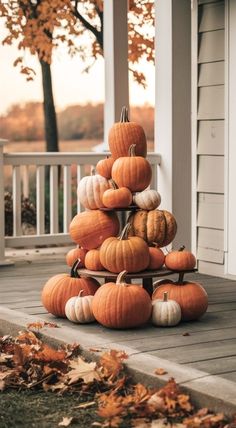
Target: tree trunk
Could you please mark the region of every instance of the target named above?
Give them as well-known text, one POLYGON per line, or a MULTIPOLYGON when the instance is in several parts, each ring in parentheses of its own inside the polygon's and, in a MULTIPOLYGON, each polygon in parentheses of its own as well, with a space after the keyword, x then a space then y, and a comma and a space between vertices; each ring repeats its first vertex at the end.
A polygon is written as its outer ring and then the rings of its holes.
POLYGON ((54 102, 53 95, 52 85, 51 70, 50 64, 47 63, 40 59, 40 62, 42 73, 43 95, 44 99, 43 105, 44 111, 45 134, 46 144, 46 148, 47 152, 55 152, 59 151, 58 143, 58 139, 57 122, 54 102))

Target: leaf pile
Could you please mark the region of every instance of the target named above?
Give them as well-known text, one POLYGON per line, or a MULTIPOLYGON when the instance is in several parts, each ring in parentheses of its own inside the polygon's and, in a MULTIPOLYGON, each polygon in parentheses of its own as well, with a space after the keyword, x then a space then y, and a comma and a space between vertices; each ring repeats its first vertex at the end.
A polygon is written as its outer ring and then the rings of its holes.
MULTIPOLYGON (((212 414, 207 409, 195 410, 188 395, 183 393, 174 379, 170 379, 165 386, 159 389, 148 388, 140 383, 135 383, 128 377, 123 364, 127 356, 124 352, 115 350, 104 353, 100 358, 99 363, 85 361, 79 354, 79 345, 67 345, 57 350, 42 342, 33 331, 20 332, 16 338, 5 336, 0 338, 0 391, 10 388, 19 390, 28 389, 50 391, 55 391, 61 394, 67 392, 78 394, 82 399, 82 404, 78 407, 85 408, 96 405, 97 409, 98 420, 104 422, 94 422, 92 426, 103 427, 121 427, 154 428, 232 428, 236 426, 236 420, 228 423, 223 414, 212 414), (93 397, 93 401, 88 402, 88 397, 93 397)), ((73 417, 68 419, 65 414, 65 421, 60 424, 68 427, 73 421, 73 417)))

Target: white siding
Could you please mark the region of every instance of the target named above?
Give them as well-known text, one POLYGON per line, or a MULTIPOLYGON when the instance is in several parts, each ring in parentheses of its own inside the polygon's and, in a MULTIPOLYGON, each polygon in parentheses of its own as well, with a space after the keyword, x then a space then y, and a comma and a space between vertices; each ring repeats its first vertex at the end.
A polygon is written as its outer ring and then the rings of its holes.
POLYGON ((224 30, 218 30, 216 31, 208 32, 199 34, 199 51, 198 62, 200 63, 204 63, 224 60, 225 55, 224 50, 224 30))
POLYGON ((198 186, 197 188, 198 192, 217 193, 224 193, 224 156, 199 156, 198 163, 198 186))
POLYGON ((198 142, 197 153, 200 155, 224 155, 224 121, 222 120, 215 121, 211 120, 207 121, 199 121, 198 128, 198 142))
POLYGON ((224 61, 218 61, 220 62, 204 63, 199 65, 199 78, 198 85, 199 87, 206 86, 219 85, 223 85, 224 83, 224 65, 225 67, 224 61))

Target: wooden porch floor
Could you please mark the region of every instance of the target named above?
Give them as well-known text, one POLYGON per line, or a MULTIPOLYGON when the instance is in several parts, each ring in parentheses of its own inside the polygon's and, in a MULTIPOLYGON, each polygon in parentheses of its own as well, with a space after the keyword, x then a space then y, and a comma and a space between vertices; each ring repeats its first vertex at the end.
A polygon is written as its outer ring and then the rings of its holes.
MULTIPOLYGON (((106 340, 109 347, 114 343, 131 347, 139 352, 143 352, 169 360, 188 367, 192 367, 208 373, 228 379, 236 383, 236 281, 199 274, 189 274, 187 278, 197 280, 203 284, 209 295, 209 307, 207 312, 201 320, 189 323, 183 323, 176 327, 170 328, 157 328, 150 325, 145 328, 125 331, 117 331, 106 329, 97 324, 84 325, 79 327, 85 333, 91 333, 106 340)), ((68 271, 63 256, 51 258, 37 259, 32 261, 28 260, 18 262, 13 266, 0 268, 0 305, 35 316, 35 322, 39 318, 55 320, 51 315, 47 314, 40 301, 40 296, 43 285, 49 277, 57 273, 68 271)), ((66 320, 62 320, 59 324, 70 326, 70 328, 78 330, 78 326, 73 324, 66 320)))

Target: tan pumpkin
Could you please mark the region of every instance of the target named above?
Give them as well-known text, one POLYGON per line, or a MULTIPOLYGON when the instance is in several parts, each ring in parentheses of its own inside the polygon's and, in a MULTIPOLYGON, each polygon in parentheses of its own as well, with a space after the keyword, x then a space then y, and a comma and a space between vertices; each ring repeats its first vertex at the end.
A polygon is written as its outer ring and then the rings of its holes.
POLYGON ((136 144, 136 155, 139 156, 146 157, 147 153, 147 146, 146 137, 143 128, 138 124, 134 122, 130 122, 128 116, 128 111, 127 107, 123 107, 121 114, 120 122, 114 124, 111 128, 109 132, 108 139, 109 147, 113 158, 116 159, 120 157, 127 156, 130 145, 136 144))
POLYGON ((151 210, 155 209, 160 205, 161 201, 161 197, 159 193, 155 190, 151 189, 146 189, 146 190, 134 194, 133 197, 133 202, 140 208, 146 210, 151 210))
POLYGON ((148 210, 140 210, 130 215, 129 220, 131 224, 131 228, 129 234, 131 236, 138 236, 142 238, 150 245, 154 242, 160 247, 164 247, 173 241, 177 231, 177 224, 173 214, 165 210, 157 210, 146 211, 148 210))
POLYGON ((106 238, 117 235, 119 231, 119 221, 116 212, 105 212, 98 210, 93 210, 91 211, 86 211, 78 214, 72 219, 69 230, 72 240, 84 248, 88 249, 98 248, 106 238))
POLYGON ((83 177, 79 182, 77 192, 80 203, 86 208, 92 210, 104 207, 102 200, 102 196, 105 191, 110 188, 109 181, 105 178, 98 174, 95 174, 95 170, 92 168, 92 175, 83 177))
POLYGON ((180 304, 182 314, 181 319, 184 321, 189 321, 198 319, 206 312, 208 305, 208 298, 207 294, 205 290, 199 283, 187 281, 184 281, 184 275, 182 272, 179 276, 179 280, 175 282, 169 279, 157 281, 154 285, 155 290, 152 297, 153 300, 162 298, 164 292, 168 292, 169 299, 174 300, 180 304))
POLYGON ((107 157, 106 159, 102 159, 99 161, 98 162, 96 166, 96 170, 98 174, 106 178, 106 179, 110 179, 111 177, 111 172, 113 164, 115 160, 115 159, 111 157, 107 157))
POLYGON ((151 182, 152 174, 152 170, 149 162, 145 158, 136 155, 136 145, 134 144, 130 146, 128 156, 116 159, 113 165, 112 170, 112 178, 119 187, 124 187, 128 188, 132 192, 136 192, 141 191, 147 188, 151 182))
POLYGON ((164 292, 163 295, 163 299, 155 299, 152 304, 153 305, 152 316, 152 323, 157 326, 168 327, 177 325, 181 320, 181 309, 179 304, 174 300, 169 300, 168 297, 168 292, 164 292))
POLYGON ((124 228, 121 234, 118 238, 114 237, 107 238, 101 246, 100 251, 100 260, 102 264, 108 271, 116 273, 125 270, 129 272, 138 272, 146 269, 149 263, 149 251, 148 247, 146 243, 142 238, 136 237, 132 237, 128 238, 128 231, 131 224, 127 224, 124 228))
POLYGON ((147 292, 140 285, 132 284, 127 284, 125 281, 126 270, 118 275, 116 283, 113 282, 102 285, 94 297, 92 304, 93 313, 97 321, 106 327, 113 328, 126 328, 137 327, 146 323, 149 319, 151 315, 152 305, 151 300, 147 292))
POLYGON ((98 249, 92 249, 88 251, 85 257, 85 265, 86 269, 94 271, 100 271, 104 270, 104 266, 101 264, 100 259, 100 250, 98 249))
POLYGON ((125 208, 129 206, 132 202, 132 194, 128 188, 124 187, 118 188, 115 183, 114 180, 110 180, 110 182, 112 186, 112 188, 105 191, 102 198, 103 204, 108 208, 114 209, 115 208, 125 208))
POLYGON ((100 285, 97 280, 89 277, 83 278, 78 275, 77 271, 80 261, 77 261, 72 268, 70 275, 66 274, 59 274, 52 277, 47 281, 43 288, 41 297, 43 305, 49 313, 59 317, 65 317, 65 307, 66 303, 71 297, 78 296, 79 292, 84 289, 84 295, 94 295, 100 285))
POLYGON ((69 267, 72 267, 76 260, 80 259, 81 262, 80 266, 84 268, 84 264, 85 256, 88 250, 85 249, 78 246, 77 247, 70 250, 66 255, 66 262, 69 267))
POLYGON ((165 262, 166 267, 171 270, 178 271, 184 271, 193 270, 196 264, 196 259, 194 255, 190 251, 186 251, 184 246, 183 246, 177 251, 172 251, 166 255, 165 262))
POLYGON ((65 313, 67 318, 71 321, 75 323, 85 324, 86 323, 90 323, 96 320, 95 319, 95 318, 92 311, 92 306, 93 296, 91 295, 83 295, 85 290, 81 290, 78 296, 72 297, 66 302, 65 309, 65 313))
POLYGON ((164 264, 165 260, 165 256, 163 252, 160 248, 157 247, 155 243, 152 244, 154 245, 153 247, 149 247, 149 251, 150 259, 149 264, 147 268, 149 270, 156 270, 161 268, 164 264))

